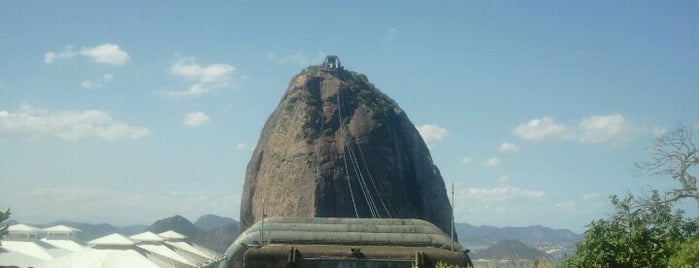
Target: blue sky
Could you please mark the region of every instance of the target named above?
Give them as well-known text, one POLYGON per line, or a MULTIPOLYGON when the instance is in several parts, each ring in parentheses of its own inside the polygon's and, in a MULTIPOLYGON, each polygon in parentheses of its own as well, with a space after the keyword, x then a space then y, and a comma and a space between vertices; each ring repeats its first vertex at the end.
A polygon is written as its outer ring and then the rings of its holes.
MULTIPOLYGON (((586 224, 610 213, 609 194, 639 193, 653 187, 664 190, 674 186, 670 179, 635 174, 633 162, 649 159, 645 149, 657 135, 681 122, 699 131, 699 3, 692 1, 599 1, 563 2, 459 1, 406 3, 402 1, 191 1, 167 2, 0 1, 0 207, 11 207, 16 220, 35 223, 64 219, 118 224, 146 224, 178 213, 192 220, 209 212, 238 219, 241 190, 246 166, 265 120, 277 105, 292 76, 311 64, 319 64, 326 54, 338 54, 347 69, 366 74, 371 82, 394 99, 406 112, 426 140, 446 182, 456 184, 456 221, 480 225, 519 226, 538 224, 581 232, 586 224)), ((696 216, 696 204, 687 202, 683 206, 696 216)))

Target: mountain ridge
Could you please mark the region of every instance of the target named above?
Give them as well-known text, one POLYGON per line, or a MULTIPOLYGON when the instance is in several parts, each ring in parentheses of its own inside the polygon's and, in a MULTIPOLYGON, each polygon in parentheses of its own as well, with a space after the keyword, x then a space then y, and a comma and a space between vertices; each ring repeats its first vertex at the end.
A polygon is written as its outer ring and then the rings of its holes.
POLYGON ((515 240, 502 240, 497 242, 493 245, 485 249, 472 254, 472 259, 511 260, 519 260, 521 259, 532 260, 547 259, 552 257, 545 252, 534 248, 519 241, 515 240))
POLYGON ((504 227, 487 226, 487 225, 476 226, 466 223, 456 223, 455 228, 459 236, 465 239, 465 244, 491 244, 503 240, 515 240, 523 242, 527 244, 564 244, 571 245, 576 243, 582 239, 583 235, 579 234, 567 229, 555 229, 539 225, 533 225, 525 227, 512 227, 508 226, 504 227))
MULTIPOLYGON (((126 236, 130 236, 150 230, 155 233, 172 230, 185 235, 193 242, 218 252, 223 253, 239 234, 239 223, 231 218, 217 216, 212 214, 208 214, 198 218, 197 222, 207 228, 201 228, 184 217, 177 215, 158 220, 149 226, 147 225, 139 225, 117 226, 106 223, 99 223, 97 224, 77 222, 65 220, 59 220, 44 224, 29 224, 38 228, 45 228, 60 225, 64 225, 81 230, 74 235, 78 241, 85 242, 114 233, 118 233, 126 236)), ((18 223, 16 220, 6 221, 10 225, 18 223)))
MULTIPOLYGON (((502 240, 517 240, 529 245, 536 244, 557 244, 572 245, 581 240, 584 236, 567 229, 556 229, 539 225, 535 225, 523 227, 514 227, 510 226, 500 227, 485 225, 476 226, 466 223, 455 223, 455 229, 462 242, 467 248, 471 245, 490 245, 502 240)), ((190 237, 193 241, 214 244, 211 249, 223 251, 231 244, 223 241, 234 241, 239 232, 239 223, 234 219, 211 214, 200 216, 193 224, 183 217, 190 224, 186 224, 181 218, 177 221, 187 225, 191 224, 197 229, 196 234, 190 237), (206 225, 212 219, 220 221, 216 224, 206 225), (205 241, 217 240, 210 242, 205 241)), ((39 228, 45 228, 61 224, 82 230, 75 235, 79 240, 87 241, 113 233, 119 233, 127 236, 146 231, 157 222, 162 223, 160 228, 171 229, 178 229, 174 226, 162 226, 164 218, 156 221, 150 225, 139 225, 117 226, 106 223, 93 224, 76 222, 64 220, 56 221, 46 224, 29 224, 39 228)), ((5 223, 11 225, 19 222, 11 220, 5 223)), ((192 232, 184 230, 182 234, 192 232)))

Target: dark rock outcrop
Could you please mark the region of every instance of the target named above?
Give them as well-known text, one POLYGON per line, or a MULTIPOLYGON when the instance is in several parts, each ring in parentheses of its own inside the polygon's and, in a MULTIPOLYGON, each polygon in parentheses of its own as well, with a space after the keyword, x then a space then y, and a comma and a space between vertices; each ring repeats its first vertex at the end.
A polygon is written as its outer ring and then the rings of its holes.
POLYGON ((438 169, 433 163, 430 153, 420 135, 405 113, 395 102, 372 85, 364 75, 345 70, 323 71, 319 66, 310 66, 293 78, 279 105, 266 122, 247 168, 241 204, 241 232, 262 218, 263 205, 267 216, 318 217, 369 217, 416 218, 428 220, 449 234, 451 209, 443 180, 438 169))
POLYGON ((237 223, 233 218, 223 217, 211 214, 207 214, 198 218, 194 223, 195 227, 205 230, 209 230, 221 227, 227 225, 237 223))
POLYGON ((199 218, 196 225, 191 222, 187 219, 179 215, 156 221, 147 230, 157 233, 172 230, 187 236, 189 241, 213 250, 222 254, 226 249, 235 239, 239 233, 239 223, 229 218, 209 214, 199 218))
POLYGON ((170 230, 177 232, 191 238, 195 237, 201 230, 199 229, 187 219, 179 215, 176 215, 171 217, 159 220, 155 222, 150 226, 148 230, 155 233, 159 233, 164 232, 170 230))

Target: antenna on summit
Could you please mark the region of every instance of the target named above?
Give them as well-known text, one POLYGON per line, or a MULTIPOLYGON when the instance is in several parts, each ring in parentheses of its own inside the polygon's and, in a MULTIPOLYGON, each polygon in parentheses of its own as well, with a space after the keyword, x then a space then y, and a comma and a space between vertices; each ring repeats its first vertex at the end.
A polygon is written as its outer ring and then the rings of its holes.
POLYGON ((341 64, 339 57, 335 55, 327 55, 325 59, 322 64, 322 70, 325 71, 331 72, 339 70, 343 70, 343 66, 341 64))

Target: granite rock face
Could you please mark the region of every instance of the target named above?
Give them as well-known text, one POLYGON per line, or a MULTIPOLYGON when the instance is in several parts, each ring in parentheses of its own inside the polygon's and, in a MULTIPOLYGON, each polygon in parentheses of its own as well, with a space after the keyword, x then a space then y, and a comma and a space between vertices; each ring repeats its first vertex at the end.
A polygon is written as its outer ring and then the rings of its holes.
POLYGON ((317 217, 346 217, 417 218, 429 221, 449 234, 451 209, 444 182, 437 167, 433 163, 429 150, 416 129, 404 112, 395 102, 372 85, 364 75, 345 70, 324 71, 318 66, 310 66, 294 77, 278 106, 266 122, 247 168, 241 204, 241 232, 262 218, 263 205, 266 216, 317 217))

